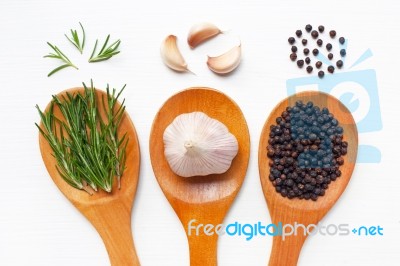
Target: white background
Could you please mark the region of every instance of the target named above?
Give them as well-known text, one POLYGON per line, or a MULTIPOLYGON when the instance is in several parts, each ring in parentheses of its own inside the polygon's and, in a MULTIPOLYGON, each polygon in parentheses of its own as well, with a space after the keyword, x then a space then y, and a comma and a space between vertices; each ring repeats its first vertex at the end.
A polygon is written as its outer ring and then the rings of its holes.
MULTIPOLYGON (((352 62, 369 47, 375 55, 354 70, 376 69, 384 128, 381 132, 360 134, 360 142, 372 144, 382 150, 381 164, 358 164, 348 188, 337 204, 325 218, 322 223, 346 223, 356 226, 381 225, 384 229, 384 236, 366 237, 331 237, 315 236, 307 240, 300 257, 299 265, 397 265, 400 260, 400 181, 398 171, 398 125, 399 121, 398 100, 400 96, 399 77, 400 2, 396 1, 214 1, 175 1, 90 1, 0 0, 0 164, 1 168, 0 219, 0 265, 109 265, 107 253, 97 233, 78 211, 65 199, 50 179, 42 161, 38 146, 38 134, 33 122, 38 122, 35 104, 45 107, 52 95, 64 89, 77 86, 93 78, 97 87, 104 88, 107 83, 117 88, 127 83, 125 94, 127 109, 136 126, 139 135, 142 159, 140 181, 133 212, 133 229, 136 248, 142 265, 189 265, 188 248, 183 228, 161 191, 151 169, 148 145, 151 123, 158 109, 166 99, 174 93, 191 86, 209 86, 227 93, 241 106, 249 125, 251 136, 251 158, 245 182, 225 222, 271 222, 259 181, 257 161, 258 142, 262 126, 273 107, 286 96, 286 79, 307 75, 289 60, 288 37, 308 23, 315 25, 322 24, 349 38, 348 62, 352 62), (242 40, 243 60, 238 70, 228 77, 215 76, 205 65, 206 54, 215 55, 237 44, 237 36, 242 40), (166 68, 160 60, 159 47, 162 40, 167 34, 177 34, 179 45, 191 68, 197 75, 175 73, 166 68), (213 22, 229 32, 192 51, 186 45, 185 39, 190 25, 202 21, 213 22), (106 62, 91 64, 86 63, 96 38, 103 40, 108 33, 122 40, 121 54, 106 62), (56 44, 80 67, 79 71, 69 68, 47 79, 46 74, 59 63, 54 60, 41 58, 49 51, 46 40, 56 44), (77 28, 80 20, 87 30, 87 47, 83 57, 68 43, 63 35, 71 28, 77 28)), ((267 265, 272 242, 271 237, 257 237, 250 241, 240 237, 222 236, 218 242, 218 265, 267 265)))

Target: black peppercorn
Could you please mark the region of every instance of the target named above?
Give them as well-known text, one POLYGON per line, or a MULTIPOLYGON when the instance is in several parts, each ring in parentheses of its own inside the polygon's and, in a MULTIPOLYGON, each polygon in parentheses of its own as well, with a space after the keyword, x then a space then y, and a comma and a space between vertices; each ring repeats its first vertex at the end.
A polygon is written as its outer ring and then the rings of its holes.
POLYGON ((330 37, 333 38, 336 36, 336 31, 335 30, 331 30, 329 33, 330 37))
POLYGON ((315 50, 314 48, 312 52, 314 56, 317 56, 319 52, 318 49, 315 48, 315 50))
POLYGON ((311 32, 311 36, 315 39, 318 38, 319 34, 316 30, 314 30, 311 32))
POLYGON ((344 37, 340 37, 339 39, 339 43, 343 45, 345 42, 345 38, 344 37))
POLYGON ((300 30, 296 30, 295 34, 296 34, 297 37, 301 37, 302 35, 302 31, 300 30))
POLYGON ((346 54, 346 50, 345 49, 341 49, 340 52, 340 54, 343 58, 346 54))
POLYGON ((304 64, 304 60, 298 60, 297 62, 297 66, 301 68, 301 66, 302 68, 304 64))
POLYGON ((308 48, 304 48, 303 51, 304 55, 308 55, 310 51, 309 50, 308 48))
POLYGON ((318 76, 319 78, 323 78, 324 76, 324 70, 323 72, 322 70, 318 72, 318 76))
POLYGON ((322 25, 318 26, 318 29, 320 33, 323 33, 324 31, 324 27, 325 26, 322 25))
POLYGON ((288 107, 282 113, 280 117, 276 118, 276 125, 271 125, 267 149, 267 155, 270 159, 269 163, 270 169, 270 173, 269 178, 277 193, 290 199, 296 198, 308 200, 316 200, 320 197, 325 195, 325 190, 328 189, 330 183, 333 182, 342 175, 340 168, 345 162, 343 157, 347 152, 348 143, 343 140, 343 128, 339 126, 338 120, 331 114, 327 108, 321 108, 310 102, 304 103, 298 100, 293 107, 288 107))
POLYGON ((326 48, 329 52, 332 48, 332 44, 328 43, 326 44, 326 48))
POLYGON ((336 66, 339 68, 341 68, 343 65, 343 61, 341 60, 339 60, 336 62, 336 66))
POLYGON ((306 57, 305 60, 306 64, 310 64, 311 61, 309 57, 306 57))
POLYGON ((305 29, 308 33, 309 32, 312 30, 312 26, 309 24, 308 23, 305 27, 305 29))
POLYGON ((317 61, 315 65, 317 69, 318 67, 318 69, 321 68, 322 64, 322 62, 321 61, 317 61))
POLYGON ((306 69, 308 73, 311 73, 313 71, 313 67, 311 66, 307 66, 307 68, 306 69))
POLYGON ((334 73, 334 68, 331 64, 331 66, 327 66, 329 67, 327 69, 329 73, 334 73))
POLYGON ((320 39, 317 40, 317 45, 320 46, 324 45, 323 44, 323 41, 320 39))
POLYGON ((292 46, 291 49, 291 51, 295 53, 296 51, 297 53, 297 47, 296 46, 292 46))
POLYGON ((330 54, 329 52, 328 57, 330 60, 333 58, 333 54, 331 53, 330 54))
POLYGON ((302 39, 302 43, 304 46, 307 45, 307 41, 308 43, 307 39, 302 39))
POLYGON ((290 55, 290 59, 293 61, 295 61, 297 58, 297 54, 295 53, 291 53, 290 55))
POLYGON ((289 44, 293 44, 295 42, 295 38, 293 37, 289 37, 288 40, 289 44))

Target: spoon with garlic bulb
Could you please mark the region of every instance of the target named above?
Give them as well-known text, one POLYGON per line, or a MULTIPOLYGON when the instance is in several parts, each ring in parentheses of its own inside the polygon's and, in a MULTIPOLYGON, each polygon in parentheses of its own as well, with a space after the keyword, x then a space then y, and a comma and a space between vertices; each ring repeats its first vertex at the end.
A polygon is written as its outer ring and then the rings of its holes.
MULTIPOLYGON (((201 224, 208 224, 216 230, 216 226, 222 223, 242 184, 247 171, 250 149, 250 139, 247 124, 242 112, 235 102, 219 91, 208 88, 197 87, 188 89, 174 95, 166 101, 157 114, 153 123, 150 138, 150 154, 153 170, 157 180, 163 192, 178 216, 187 234, 189 245, 191 266, 217 265, 217 244, 218 236, 215 232, 211 235, 207 235, 201 228, 198 235, 194 226, 201 224), (164 154, 164 133, 166 129, 180 114, 201 112, 212 118, 217 120, 224 124, 232 135, 237 139, 238 150, 228 170, 224 173, 201 176, 182 177, 173 172, 164 154)), ((188 149, 194 143, 186 143, 188 149)), ((183 143, 181 148, 185 148, 183 143)))

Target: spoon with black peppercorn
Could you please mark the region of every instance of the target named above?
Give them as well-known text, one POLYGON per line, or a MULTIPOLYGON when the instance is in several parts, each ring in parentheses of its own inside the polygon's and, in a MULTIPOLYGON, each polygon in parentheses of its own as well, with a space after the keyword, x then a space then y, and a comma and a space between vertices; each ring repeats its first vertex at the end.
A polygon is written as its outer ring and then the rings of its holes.
POLYGON ((356 161, 358 145, 358 137, 356 124, 350 112, 339 100, 328 94, 320 92, 309 91, 296 94, 285 99, 276 106, 271 113, 263 128, 260 139, 259 154, 259 170, 261 183, 273 224, 278 225, 278 223, 295 225, 295 223, 303 225, 310 230, 304 234, 304 227, 298 227, 297 235, 292 234, 284 236, 279 234, 273 237, 273 242, 269 266, 296 266, 303 245, 308 235, 320 221, 335 204, 344 191, 351 177, 356 161), (331 182, 327 188, 326 193, 322 193, 311 201, 309 197, 301 199, 292 195, 290 198, 282 196, 282 191, 278 191, 270 179, 270 174, 271 168, 267 148, 269 144, 269 136, 277 118, 285 111, 287 112, 297 101, 310 102, 321 108, 328 108, 330 112, 338 122, 343 131, 340 135, 347 144, 347 154, 340 158, 341 169, 341 175, 335 182, 331 182))

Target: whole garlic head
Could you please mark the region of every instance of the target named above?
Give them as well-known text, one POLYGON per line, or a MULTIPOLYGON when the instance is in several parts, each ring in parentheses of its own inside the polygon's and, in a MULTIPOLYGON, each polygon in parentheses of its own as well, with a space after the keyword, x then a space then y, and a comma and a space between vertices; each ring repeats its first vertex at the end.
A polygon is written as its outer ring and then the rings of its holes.
POLYGON ((174 173, 182 177, 203 176, 213 174, 220 174, 225 172, 230 168, 233 158, 238 154, 238 142, 234 135, 232 135, 224 124, 215 119, 213 119, 200 111, 178 115, 171 124, 165 129, 163 137, 164 143, 164 153, 169 165, 174 173))

